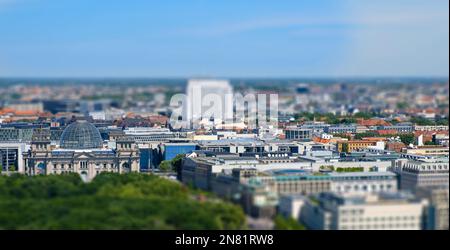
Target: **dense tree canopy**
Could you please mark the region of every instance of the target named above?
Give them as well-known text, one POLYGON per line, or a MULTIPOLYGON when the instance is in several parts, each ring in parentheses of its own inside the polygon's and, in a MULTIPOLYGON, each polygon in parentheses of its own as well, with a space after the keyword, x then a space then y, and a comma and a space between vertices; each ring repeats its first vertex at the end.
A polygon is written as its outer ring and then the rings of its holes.
POLYGON ((176 182, 155 176, 134 173, 125 175, 121 175, 108 173, 99 175, 91 183, 83 183, 78 175, 40 176, 29 177, 21 175, 5 176, 0 176, 0 229, 240 229, 245 227, 245 215, 240 207, 215 199, 198 199, 203 195, 176 182))
POLYGON ((296 120, 311 121, 315 120, 318 121, 323 121, 330 124, 350 124, 355 123, 357 122, 357 118, 369 118, 373 117, 373 114, 367 113, 360 113, 353 115, 355 116, 350 115, 346 116, 341 116, 330 113, 326 113, 324 114, 320 113, 316 113, 302 112, 303 113, 298 113, 294 116, 296 120))
POLYGON ((401 142, 407 145, 412 144, 415 142, 415 135, 412 133, 408 134, 403 134, 399 135, 401 142))
POLYGON ((418 125, 428 126, 443 125, 449 125, 448 118, 448 117, 432 119, 430 119, 419 117, 412 117, 410 121, 415 124, 418 125))

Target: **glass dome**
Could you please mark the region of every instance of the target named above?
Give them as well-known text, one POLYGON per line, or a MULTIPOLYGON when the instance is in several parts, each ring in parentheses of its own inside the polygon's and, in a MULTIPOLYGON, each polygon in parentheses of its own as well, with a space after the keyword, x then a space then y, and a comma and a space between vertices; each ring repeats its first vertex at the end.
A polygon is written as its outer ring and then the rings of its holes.
POLYGON ((78 121, 73 123, 66 127, 61 136, 60 147, 64 149, 86 149, 101 148, 103 143, 99 130, 92 124, 85 121, 78 121))

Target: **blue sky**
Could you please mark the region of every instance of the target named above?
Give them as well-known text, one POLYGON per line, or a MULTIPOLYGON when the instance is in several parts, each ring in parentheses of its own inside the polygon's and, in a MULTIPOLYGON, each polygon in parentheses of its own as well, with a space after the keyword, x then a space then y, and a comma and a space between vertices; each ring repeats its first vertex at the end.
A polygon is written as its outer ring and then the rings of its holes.
POLYGON ((126 0, 0 0, 0 76, 59 77, 178 77, 205 76, 240 77, 389 76, 449 76, 449 0, 246 0, 126 0))

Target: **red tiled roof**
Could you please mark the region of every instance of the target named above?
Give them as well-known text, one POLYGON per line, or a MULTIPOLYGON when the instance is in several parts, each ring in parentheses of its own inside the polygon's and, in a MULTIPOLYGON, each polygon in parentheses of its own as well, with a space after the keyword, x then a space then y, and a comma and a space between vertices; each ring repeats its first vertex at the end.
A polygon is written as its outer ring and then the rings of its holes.
POLYGON ((377 130, 377 133, 380 135, 396 135, 398 133, 397 130, 377 130))
POLYGON ((29 116, 38 115, 39 113, 38 111, 30 110, 24 110, 22 111, 15 111, 14 114, 20 116, 29 116))
POLYGON ((321 143, 329 143, 330 141, 329 139, 325 139, 317 137, 314 137, 313 140, 314 142, 321 143))

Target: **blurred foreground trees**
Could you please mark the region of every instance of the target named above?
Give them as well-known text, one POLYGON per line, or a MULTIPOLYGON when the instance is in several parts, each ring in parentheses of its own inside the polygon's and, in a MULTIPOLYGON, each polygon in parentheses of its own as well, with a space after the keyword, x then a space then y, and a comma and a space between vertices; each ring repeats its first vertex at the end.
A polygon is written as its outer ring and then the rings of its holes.
POLYGON ((274 223, 275 223, 274 228, 276 230, 306 230, 305 226, 296 221, 295 219, 291 218, 286 218, 281 215, 277 215, 275 218, 274 223))
POLYGON ((241 229, 245 227, 245 216, 241 208, 235 205, 215 200, 202 201, 196 198, 198 193, 176 182, 155 176, 134 173, 123 175, 107 173, 98 175, 91 183, 83 183, 77 174, 62 175, 38 176, 31 177, 22 175, 0 176, 0 229, 241 229))

